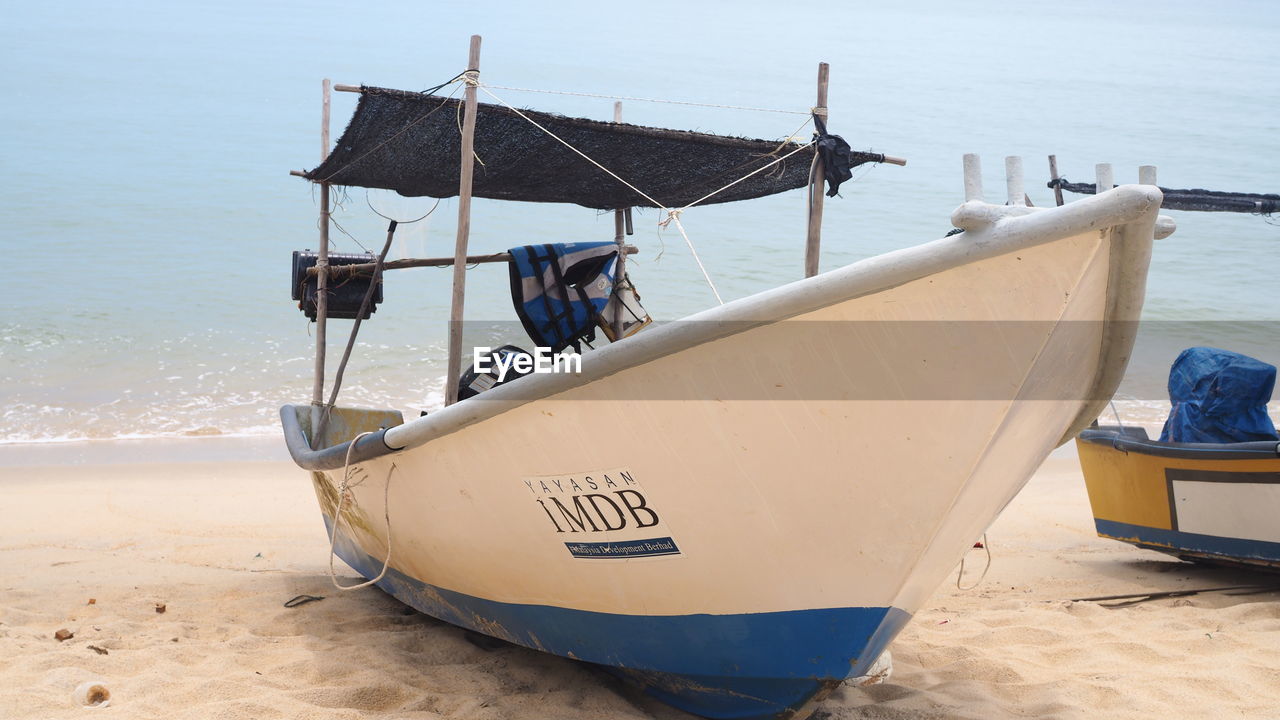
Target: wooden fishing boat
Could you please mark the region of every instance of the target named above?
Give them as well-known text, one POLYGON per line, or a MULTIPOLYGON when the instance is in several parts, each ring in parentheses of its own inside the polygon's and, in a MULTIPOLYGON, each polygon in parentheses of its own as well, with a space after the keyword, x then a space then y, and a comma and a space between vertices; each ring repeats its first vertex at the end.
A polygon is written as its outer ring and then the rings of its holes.
MULTIPOLYGON (((542 651, 602 666, 678 708, 715 718, 800 718, 846 678, 863 675, 1054 447, 1070 440, 1098 414, 1123 374, 1134 338, 1161 197, 1154 186, 1125 185, 1058 209, 1025 207, 1018 163, 1009 162, 1009 206, 984 203, 977 158, 966 156, 966 201, 950 218, 960 233, 830 271, 657 326, 583 355, 580 374, 532 374, 406 422, 397 410, 324 407, 320 396, 280 411, 288 447, 298 465, 309 471, 336 554, 363 576, 412 607, 456 625, 542 651)), ((461 192, 468 206, 470 142, 466 133, 477 108, 469 99, 463 109, 461 192)), ((628 127, 626 132, 658 142, 675 137, 628 127)), ((476 144, 493 180, 495 155, 476 144)), ((460 240, 454 272, 466 266, 466 243, 460 240)), ((457 369, 451 362, 449 398, 456 397, 457 369)), ((574 120, 566 126, 604 131, 574 120)))
POLYGON ((1084 430, 1076 441, 1098 535, 1173 555, 1184 559, 1280 570, 1280 444, 1273 440, 1235 443, 1175 443, 1150 440, 1142 427, 1100 427, 1084 430))

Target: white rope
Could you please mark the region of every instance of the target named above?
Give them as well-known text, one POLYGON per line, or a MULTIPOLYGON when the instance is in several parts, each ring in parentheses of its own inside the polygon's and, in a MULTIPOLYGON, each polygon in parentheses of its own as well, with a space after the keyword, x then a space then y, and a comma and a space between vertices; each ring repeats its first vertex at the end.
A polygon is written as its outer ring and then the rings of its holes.
MULTIPOLYGON (((684 239, 695 261, 716 298, 718 303, 724 305, 723 301, 678 217, 684 211, 776 164, 781 162, 813 144, 809 142, 763 166, 697 199, 678 209, 671 209, 663 208, 667 213, 667 218, 659 223, 660 227, 665 228, 673 221, 684 239)), ((803 128, 807 121, 796 132, 803 128)))
POLYGON ((480 85, 479 87, 500 103, 574 152, 611 176, 659 208, 667 210, 666 206, 642 191, 590 157, 537 122, 490 91, 488 85, 480 85))
POLYGON ((391 535, 391 524, 389 518, 389 489, 391 477, 397 467, 393 462, 384 483, 384 518, 387 530, 386 535, 387 553, 382 570, 375 578, 359 584, 348 586, 341 585, 337 580, 334 564, 337 530, 342 517, 341 511, 350 488, 363 484, 364 478, 354 484, 350 483, 351 457, 358 441, 365 436, 373 434, 374 431, 360 433, 350 442, 346 456, 343 479, 338 488, 338 501, 331 527, 330 538, 329 573, 333 586, 341 591, 357 590, 375 584, 385 576, 389 567, 392 552, 391 535))
POLYGON ((992 558, 989 543, 985 531, 982 537, 982 545, 986 555, 986 563, 982 572, 978 580, 968 587, 961 585, 961 581, 965 571, 965 558, 971 548, 965 551, 965 555, 962 556, 956 581, 957 588, 963 591, 967 591, 975 589, 985 578, 992 564, 992 558))
POLYGON ((786 114, 809 115, 809 111, 801 111, 705 103, 649 98, 578 92, 525 88, 495 85, 488 85, 494 88, 514 91, 549 94, 645 102, 714 108, 786 114))
POLYGON ((678 230, 684 239, 697 265, 719 304, 723 305, 724 303, 716 287, 711 279, 690 239, 684 229, 678 215, 684 210, 682 209, 669 210, 667 219, 659 223, 660 227, 665 228, 670 221, 674 221, 678 230))
POLYGON ((1111 408, 1116 418, 1117 423, 1120 428, 1122 433, 1126 432, 1125 431, 1125 427, 1122 420, 1114 401, 1113 397, 1109 402, 1111 408))
POLYGON ((757 169, 702 197, 679 209, 684 210, 694 206, 715 195, 743 181, 768 168, 785 160, 795 154, 813 145, 812 141, 798 147, 794 150, 757 169))
MULTIPOLYGON (((574 152, 635 192, 666 213, 666 218, 659 223, 659 228, 665 228, 674 221, 701 272, 719 304, 723 306, 724 302, 679 219, 679 215, 684 211, 773 166, 812 145, 811 141, 774 160, 678 209, 673 209, 658 201, 613 172, 516 108, 492 92, 489 87, 501 87, 480 84, 479 87, 495 100, 574 152)), ((808 124, 808 119, 795 131, 798 132, 808 124)))

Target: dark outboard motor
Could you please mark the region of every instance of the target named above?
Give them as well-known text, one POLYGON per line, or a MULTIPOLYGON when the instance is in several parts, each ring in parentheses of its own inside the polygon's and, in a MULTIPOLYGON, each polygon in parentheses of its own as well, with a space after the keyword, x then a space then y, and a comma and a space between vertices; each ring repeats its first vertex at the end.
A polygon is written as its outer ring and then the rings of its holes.
POLYGON ((519 355, 530 355, 525 350, 513 345, 504 345, 480 355, 481 363, 488 369, 483 372, 477 371, 475 363, 460 375, 458 396, 459 400, 467 399, 499 385, 503 385, 529 373, 516 371, 512 360, 519 355), (505 374, 500 371, 500 367, 506 367, 505 374))

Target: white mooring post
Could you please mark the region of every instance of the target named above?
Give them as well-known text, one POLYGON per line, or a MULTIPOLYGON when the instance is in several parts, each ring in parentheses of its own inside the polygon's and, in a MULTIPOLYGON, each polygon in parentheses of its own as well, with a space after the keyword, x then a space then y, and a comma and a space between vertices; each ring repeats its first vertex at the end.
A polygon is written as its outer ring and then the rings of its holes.
MULTIPOLYGON (((1154 238, 1159 240, 1169 236, 1176 230, 1176 225, 1171 217, 1163 215, 1157 216, 1154 238)), ((1143 185, 1154 186, 1158 187, 1157 180, 1157 167, 1150 165, 1139 166, 1139 183, 1143 185)))
POLYGON ((1114 177, 1112 165, 1108 163, 1100 163, 1096 165, 1096 185, 1095 194, 1100 194, 1114 188, 1114 177))
POLYGON ((1022 162, 1020 156, 1006 156, 1005 161, 1008 205, 1021 207, 1026 205, 1026 196, 1024 190, 1024 182, 1022 162))
POLYGON ((458 220, 453 269, 452 301, 449 328, 448 361, 445 392, 445 404, 450 405, 458 401, 458 385, 461 372, 462 345, 467 247, 469 238, 471 197, 474 166, 474 134, 477 110, 477 94, 476 85, 479 79, 479 66, 481 39, 480 35, 472 35, 471 40, 467 68, 461 146, 458 220))
POLYGON ((963 156, 963 173, 965 201, 983 201, 983 192, 980 155, 969 153, 963 156))

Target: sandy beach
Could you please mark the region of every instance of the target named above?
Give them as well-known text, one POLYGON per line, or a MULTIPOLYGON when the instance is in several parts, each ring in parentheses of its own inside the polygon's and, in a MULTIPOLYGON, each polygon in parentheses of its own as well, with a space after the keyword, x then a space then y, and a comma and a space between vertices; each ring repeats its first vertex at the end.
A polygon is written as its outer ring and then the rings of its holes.
MULTIPOLYGON (((1184 348, 1210 345, 1280 364, 1279 87, 1252 70, 1280 67, 1280 1, 1020 3, 1017 8, 942 1, 825 4, 820 15, 770 2, 522 3, 166 3, 15 3, 0 26, 0 56, 13 77, 0 118, 5 144, 0 331, 0 720, 692 720, 595 666, 490 639, 413 611, 376 587, 341 591, 364 580, 331 553, 312 483, 283 447, 280 408, 298 403, 401 410, 407 461, 353 494, 346 523, 383 503, 382 548, 352 545, 351 562, 389 557, 469 601, 434 607, 497 607, 543 618, 528 641, 604 661, 653 662, 681 695, 727 707, 794 697, 809 678, 830 681, 919 607, 890 647, 893 674, 879 684, 844 683, 815 707, 812 720, 1280 718, 1280 574, 1197 565, 1097 536, 1074 448, 1057 449, 956 569, 948 566, 1009 494, 1002 473, 1021 479, 1085 406, 1105 424, 1156 427, 1170 414, 1169 369, 1184 348), (578 379, 491 396, 503 413, 448 406, 479 347, 580 347, 560 326, 572 316, 602 354, 578 379), (616 470, 661 478, 657 499, 612 488, 625 538, 590 493, 536 492, 531 480, 616 470), (606 348, 597 327, 627 288, 654 322, 631 350, 606 348), (305 269, 313 252, 335 264, 385 258, 376 303, 362 314, 364 272, 305 269), (577 300, 520 248, 603 254, 559 267, 578 287, 577 300), (1084 597, 1260 585, 1253 593, 1208 592, 1112 608, 1084 597), (323 325, 310 320, 321 276, 332 294, 323 325), (557 332, 545 338, 528 316, 540 297, 557 332), (97 685, 107 704, 84 703, 79 690, 97 685), (781 682, 720 682, 731 672, 781 682), (716 651, 741 638, 732 665, 716 651), (617 241, 636 250, 602 262, 617 241), (520 521, 546 535, 509 534, 520 521), (688 627, 714 627, 697 643, 688 627)), ((1212 527, 1243 525, 1231 506, 1213 506, 1212 527)), ((493 631, 525 622, 475 613, 493 631)), ((1280 522, 1250 503, 1258 527, 1280 522)))
MULTIPOLYGON (((690 718, 634 692, 594 668, 512 646, 482 647, 460 630, 409 610, 375 588, 339 593, 329 582, 324 532, 306 476, 286 461, 188 461, 201 453, 165 453, 163 463, 98 462, 92 452, 79 463, 0 467, 6 520, 0 550, 0 718, 84 718, 91 714, 122 718, 690 718), (100 680, 112 693, 108 708, 84 709, 73 700, 73 689, 87 681, 100 680), (282 604, 302 593, 325 597, 289 610, 282 604), (54 638, 60 629, 74 635, 62 642, 54 638)), ((1206 594, 1115 609, 1069 599, 1088 596, 1273 582, 1280 579, 1234 570, 1197 567, 1096 537, 1076 459, 1060 452, 1045 465, 987 533, 994 560, 980 586, 958 590, 954 574, 893 644, 894 673, 888 682, 868 688, 844 687, 821 705, 816 718, 1280 718, 1280 594, 1206 594)), ((968 558, 964 586, 975 582, 986 562, 981 549, 968 558)), ((338 561, 339 579, 352 583, 353 573, 338 561)), ((43 451, 41 463, 67 451, 43 451)))

